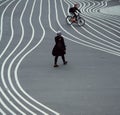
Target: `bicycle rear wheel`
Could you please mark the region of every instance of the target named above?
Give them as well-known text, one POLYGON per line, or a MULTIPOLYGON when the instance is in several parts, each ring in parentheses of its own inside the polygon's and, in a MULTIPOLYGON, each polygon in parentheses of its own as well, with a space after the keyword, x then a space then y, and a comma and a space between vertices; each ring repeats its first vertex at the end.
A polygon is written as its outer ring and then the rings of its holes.
POLYGON ((71 22, 72 16, 67 16, 66 19, 67 24, 70 25, 72 24, 72 20, 71 22))
POLYGON ((85 21, 81 16, 80 19, 78 21, 78 25, 81 26, 85 25, 85 21))

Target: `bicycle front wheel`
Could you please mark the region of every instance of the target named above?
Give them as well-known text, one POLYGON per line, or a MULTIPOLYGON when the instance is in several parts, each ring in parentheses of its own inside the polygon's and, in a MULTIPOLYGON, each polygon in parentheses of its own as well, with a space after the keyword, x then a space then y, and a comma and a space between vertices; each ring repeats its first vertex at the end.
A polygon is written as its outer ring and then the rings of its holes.
POLYGON ((70 25, 72 24, 72 20, 71 22, 72 16, 67 16, 66 19, 67 24, 70 25))
POLYGON ((83 26, 85 24, 85 20, 81 17, 78 21, 78 25, 81 26, 83 26))

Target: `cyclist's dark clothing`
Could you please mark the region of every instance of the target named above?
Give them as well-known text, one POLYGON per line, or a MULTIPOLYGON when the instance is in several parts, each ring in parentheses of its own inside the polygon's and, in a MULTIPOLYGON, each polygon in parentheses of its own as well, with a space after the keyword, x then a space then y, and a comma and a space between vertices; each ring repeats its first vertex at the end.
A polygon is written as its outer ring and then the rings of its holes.
POLYGON ((77 19, 77 14, 76 16, 77 11, 80 12, 80 10, 76 7, 71 7, 69 10, 70 13, 74 15, 73 16, 77 19))

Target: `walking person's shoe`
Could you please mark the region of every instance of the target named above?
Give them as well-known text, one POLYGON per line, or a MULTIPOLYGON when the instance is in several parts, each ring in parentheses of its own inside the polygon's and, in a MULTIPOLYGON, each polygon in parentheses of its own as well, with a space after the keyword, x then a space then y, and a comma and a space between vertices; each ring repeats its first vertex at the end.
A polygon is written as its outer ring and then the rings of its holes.
POLYGON ((67 61, 65 61, 64 64, 65 66, 67 63, 67 61))
POLYGON ((55 64, 54 67, 59 67, 59 65, 55 64))

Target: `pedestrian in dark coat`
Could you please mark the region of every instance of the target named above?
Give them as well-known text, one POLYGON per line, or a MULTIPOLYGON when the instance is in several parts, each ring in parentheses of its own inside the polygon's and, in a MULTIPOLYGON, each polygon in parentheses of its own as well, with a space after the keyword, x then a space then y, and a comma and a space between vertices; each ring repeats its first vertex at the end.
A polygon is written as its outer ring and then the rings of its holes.
POLYGON ((58 30, 57 35, 55 38, 55 45, 52 51, 52 55, 55 56, 54 63, 54 67, 58 67, 57 61, 59 56, 61 56, 62 60, 63 60, 63 64, 67 64, 67 60, 66 62, 64 54, 65 56, 66 53, 66 48, 65 44, 64 39, 62 36, 60 30, 59 32, 58 30))

